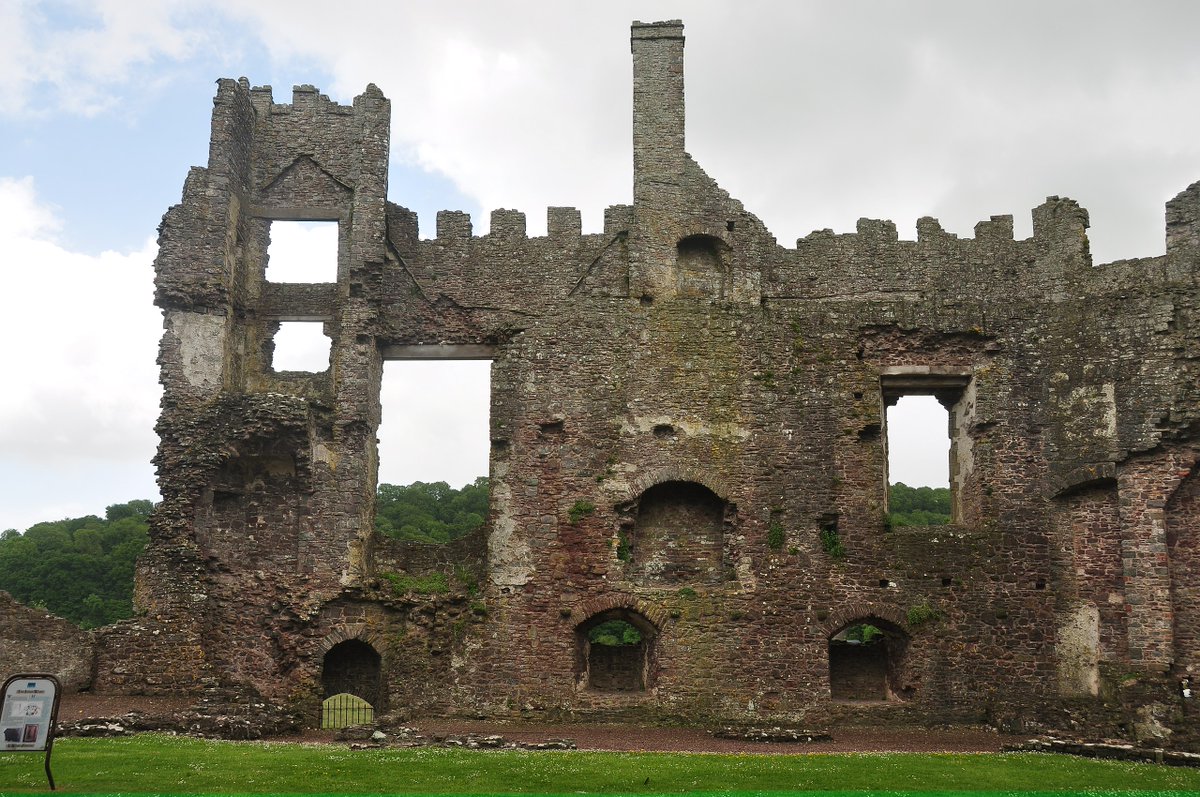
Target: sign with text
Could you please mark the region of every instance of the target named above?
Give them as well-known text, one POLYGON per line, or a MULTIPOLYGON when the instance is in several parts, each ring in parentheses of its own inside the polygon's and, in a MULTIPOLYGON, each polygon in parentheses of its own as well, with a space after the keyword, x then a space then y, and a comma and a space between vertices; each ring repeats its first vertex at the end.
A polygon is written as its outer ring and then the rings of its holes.
POLYGON ((45 751, 51 742, 59 694, 59 683, 53 676, 39 674, 35 675, 18 675, 8 679, 3 686, 3 702, 0 711, 0 751, 45 751))
POLYGON ((47 674, 16 674, 4 681, 0 694, 0 752, 45 752, 45 769, 50 789, 55 789, 50 763, 61 690, 60 684, 55 676, 47 674))

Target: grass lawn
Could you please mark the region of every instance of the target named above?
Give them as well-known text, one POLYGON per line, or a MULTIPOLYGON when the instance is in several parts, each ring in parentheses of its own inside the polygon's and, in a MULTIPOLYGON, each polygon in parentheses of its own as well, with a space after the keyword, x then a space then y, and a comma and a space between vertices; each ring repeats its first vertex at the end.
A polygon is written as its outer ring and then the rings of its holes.
MULTIPOLYGON (((143 794, 147 793, 436 794, 723 794, 820 792, 1061 793, 1161 792, 1200 793, 1200 770, 1093 760, 1045 754, 880 754, 740 755, 550 751, 478 751, 427 749, 353 751, 341 746, 220 742, 146 734, 122 739, 63 739, 56 742, 51 766, 61 793, 143 794)), ((0 754, 0 794, 47 792, 41 754, 0 754)))

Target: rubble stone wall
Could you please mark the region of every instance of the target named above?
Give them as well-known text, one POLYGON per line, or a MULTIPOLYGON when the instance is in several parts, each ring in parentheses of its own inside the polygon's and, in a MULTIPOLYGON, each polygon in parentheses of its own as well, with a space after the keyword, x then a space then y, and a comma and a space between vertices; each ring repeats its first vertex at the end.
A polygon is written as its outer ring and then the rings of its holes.
POLYGON ((72 691, 89 686, 93 675, 95 647, 92 635, 69 621, 51 614, 44 610, 25 606, 14 599, 6 592, 0 591, 0 679, 19 673, 48 674, 56 675, 64 691, 72 691))
POLYGON ((379 653, 387 708, 407 712, 794 721, 1001 721, 1014 728, 1083 716, 1132 735, 1130 675, 1159 727, 1179 725, 1178 680, 1196 671, 1197 463, 1200 459, 1200 182, 1167 203, 1167 255, 1094 265, 1087 244, 1088 213, 1072 200, 1053 196, 1033 211, 1033 237, 1015 241, 1011 216, 992 216, 963 239, 922 218, 915 241, 899 240, 893 222, 863 219, 853 234, 818 231, 786 247, 685 153, 681 23, 634 24, 634 204, 609 207, 602 233, 582 234, 577 209, 549 208, 547 236, 528 236, 523 212, 498 209, 481 237, 465 213, 439 212, 435 239, 420 239, 415 213, 387 200, 389 101, 372 85, 348 107, 300 86, 286 105, 244 80, 219 82, 208 167, 193 169, 161 227, 156 300, 164 312, 159 505, 137 579, 143 622, 106 637, 112 642, 180 628, 187 643, 102 654, 99 682, 130 690, 177 658, 180 689, 212 680, 304 706, 320 702, 322 657, 338 642, 358 638, 379 653), (373 527, 382 362, 406 357, 491 359, 490 514, 480 535, 436 552, 376 537, 373 527), (949 410, 954 526, 893 529, 887 519, 887 405, 910 394, 933 395, 949 410), (829 638, 852 623, 874 617, 905 639, 884 702, 831 694, 829 638), (336 282, 277 284, 264 276, 272 220, 321 219, 339 224, 336 282), (612 690, 587 682, 584 629, 601 617, 623 618, 646 631, 644 690, 612 690), (270 364, 279 323, 319 322, 332 343, 329 369, 314 373, 278 372, 270 364), (450 591, 396 590, 402 578, 445 573, 450 591))

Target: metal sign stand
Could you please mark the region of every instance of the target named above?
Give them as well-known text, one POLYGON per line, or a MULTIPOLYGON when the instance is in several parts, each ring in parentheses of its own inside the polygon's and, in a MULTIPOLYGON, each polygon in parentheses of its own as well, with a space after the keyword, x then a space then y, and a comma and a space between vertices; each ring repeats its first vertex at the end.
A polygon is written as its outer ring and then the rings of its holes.
POLYGON ((53 674, 16 674, 6 680, 0 693, 2 700, 0 704, 0 752, 45 752, 45 770, 50 790, 56 790, 51 770, 51 755, 61 692, 60 682, 53 674))

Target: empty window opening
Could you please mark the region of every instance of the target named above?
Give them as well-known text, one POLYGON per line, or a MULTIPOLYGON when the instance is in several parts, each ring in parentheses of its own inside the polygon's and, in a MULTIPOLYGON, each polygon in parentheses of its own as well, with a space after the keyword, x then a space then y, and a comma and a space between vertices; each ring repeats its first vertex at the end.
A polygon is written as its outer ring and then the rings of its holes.
POLYGON ((902 667, 908 639, 898 627, 876 618, 867 618, 855 621, 830 637, 828 646, 831 697, 835 700, 858 701, 880 701, 895 700, 905 696, 907 690, 902 684, 902 667))
POLYGON ((311 283, 336 282, 338 273, 338 241, 339 225, 337 221, 287 221, 275 220, 270 223, 270 241, 268 246, 265 280, 277 283, 311 283))
POLYGON ((723 298, 728 281, 728 245, 718 238, 707 235, 692 235, 679 241, 677 245, 677 288, 679 296, 692 297, 714 297, 723 298))
POLYGON ((485 523, 488 511, 490 360, 403 360, 385 362, 381 391, 381 421, 378 431, 378 479, 375 526, 381 534, 411 541, 445 543, 465 536, 485 523))
POLYGON ((645 692, 650 680, 655 629, 652 624, 638 613, 628 610, 616 609, 598 614, 578 627, 577 633, 579 681, 586 687, 596 691, 620 693, 645 692))
POLYGON ((953 512, 950 485, 950 451, 949 412, 931 395, 904 395, 886 411, 888 470, 888 500, 889 518, 893 526, 924 526, 950 523, 953 512))
POLYGON ((629 574, 636 580, 653 584, 714 583, 727 579, 724 550, 727 515, 731 513, 729 505, 705 486, 694 482, 670 481, 655 485, 644 492, 634 506, 635 516, 624 532, 628 541, 629 574))
POLYGON ((377 710, 381 708, 381 656, 370 644, 357 639, 352 639, 334 645, 324 656, 321 678, 324 699, 343 694, 349 694, 361 699, 377 710))
POLYGON ((324 334, 323 322, 280 322, 279 327, 272 339, 271 368, 275 371, 321 372, 329 368, 332 341, 324 334))

